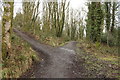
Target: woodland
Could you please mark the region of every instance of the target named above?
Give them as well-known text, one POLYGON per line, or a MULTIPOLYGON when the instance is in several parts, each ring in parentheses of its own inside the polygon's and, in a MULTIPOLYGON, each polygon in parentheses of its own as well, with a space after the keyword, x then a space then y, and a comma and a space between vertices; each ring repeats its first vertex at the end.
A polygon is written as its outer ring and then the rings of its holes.
MULTIPOLYGON (((41 43, 47 45, 57 48, 63 46, 72 41, 73 41, 77 42, 75 52, 77 53, 76 56, 78 57, 78 61, 81 60, 85 61, 82 63, 77 63, 77 65, 81 65, 84 64, 85 70, 89 71, 87 72, 82 74, 87 74, 87 76, 80 76, 80 74, 79 73, 80 78, 114 78, 120 78, 120 74, 119 69, 120 69, 119 62, 120 57, 119 56, 120 41, 119 34, 120 36, 119 17, 119 10, 120 2, 93 2, 89 1, 85 3, 86 8, 87 6, 87 11, 84 10, 84 8, 79 10, 72 9, 70 6, 70 1, 64 0, 58 1, 60 0, 56 0, 56 2, 46 2, 48 1, 41 2, 40 0, 36 0, 33 2, 21 2, 22 4, 22 12, 17 12, 15 17, 14 15, 14 0, 13 1, 13 2, 5 2, 4 0, 0 2, 2 5, 0 9, 0 14, 1 18, 0 23, 0 30, 1 34, 0 35, 1 39, 0 43, 1 49, 1 63, 2 71, 1 69, 2 74, 2 78, 18 78, 22 75, 27 71, 31 70, 31 65, 32 67, 35 63, 40 62, 43 60, 40 54, 40 56, 39 56, 37 51, 32 48, 30 44, 16 34, 17 30, 21 31, 22 33, 27 35, 41 43), (85 18, 82 16, 86 14, 85 18), (99 77, 95 75, 101 75, 99 77)), ((77 70, 81 67, 82 66, 77 66, 77 70)), ((42 51, 38 51, 41 52, 42 55, 42 51)))

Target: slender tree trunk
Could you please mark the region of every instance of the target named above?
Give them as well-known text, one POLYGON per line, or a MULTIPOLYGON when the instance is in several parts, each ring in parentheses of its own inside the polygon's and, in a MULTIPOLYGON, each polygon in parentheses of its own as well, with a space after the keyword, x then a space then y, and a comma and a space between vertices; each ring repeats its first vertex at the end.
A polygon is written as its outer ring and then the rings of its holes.
POLYGON ((111 31, 112 33, 115 25, 115 2, 113 2, 112 15, 112 23, 111 27, 111 31))
POLYGON ((106 2, 105 5, 106 11, 105 9, 106 13, 106 23, 107 35, 107 44, 109 47, 109 33, 111 21, 110 17, 111 19, 111 12, 110 14, 111 7, 111 3, 110 2, 106 2))
POLYGON ((5 4, 4 8, 4 12, 2 20, 2 47, 3 57, 4 55, 3 59, 7 57, 9 55, 11 47, 11 37, 12 25, 13 11, 13 2, 7 2, 3 3, 5 4))
POLYGON ((63 3, 63 5, 61 6, 63 6, 62 19, 62 23, 60 33, 60 38, 62 35, 64 26, 65 20, 65 3, 63 3))
POLYGON ((109 47, 109 31, 107 31, 107 44, 109 47))

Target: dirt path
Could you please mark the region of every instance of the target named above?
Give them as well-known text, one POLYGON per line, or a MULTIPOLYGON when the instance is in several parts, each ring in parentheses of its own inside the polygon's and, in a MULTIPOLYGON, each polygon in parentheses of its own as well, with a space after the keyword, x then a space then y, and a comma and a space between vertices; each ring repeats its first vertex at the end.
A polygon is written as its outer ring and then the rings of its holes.
POLYGON ((28 42, 33 48, 35 50, 39 53, 45 54, 43 55, 47 58, 41 62, 43 63, 38 64, 36 67, 37 70, 31 71, 33 72, 28 75, 26 74, 25 73, 24 77, 28 77, 43 78, 71 78, 74 71, 71 70, 75 56, 76 53, 75 52, 76 42, 73 41, 68 43, 68 44, 62 47, 57 47, 57 48, 46 45, 39 43, 39 42, 28 35, 27 35, 24 33, 16 29, 14 29, 14 32, 19 36, 28 42))
MULTIPOLYGON (((78 42, 72 41, 65 45, 61 47, 54 47, 47 45, 43 44, 36 40, 32 37, 29 35, 27 35, 27 34, 16 29, 14 29, 14 32, 19 36, 28 42, 34 50, 38 52, 39 55, 40 53, 40 57, 44 58, 43 59, 42 61, 34 64, 30 70, 29 70, 20 77, 23 78, 105 78, 106 76, 106 72, 108 71, 105 71, 102 67, 101 69, 97 71, 97 69, 90 69, 92 70, 87 69, 89 66, 86 67, 87 63, 84 61, 86 61, 85 59, 87 58, 82 58, 83 56, 88 57, 87 55, 89 55, 82 52, 84 51, 80 50, 79 52, 81 56, 78 56, 78 54, 76 54, 76 49, 79 49, 76 47, 76 43, 78 42)), ((113 80, 115 80, 114 78, 113 80)), ((92 61, 92 58, 91 59, 92 61)))

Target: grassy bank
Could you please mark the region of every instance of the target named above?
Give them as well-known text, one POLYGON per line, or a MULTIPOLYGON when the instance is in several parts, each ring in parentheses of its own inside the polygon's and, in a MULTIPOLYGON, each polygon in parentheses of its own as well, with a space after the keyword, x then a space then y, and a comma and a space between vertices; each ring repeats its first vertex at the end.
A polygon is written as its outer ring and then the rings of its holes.
POLYGON ((81 59, 81 58, 85 60, 85 64, 84 64, 86 68, 88 71, 89 74, 90 72, 90 76, 87 77, 94 77, 96 76, 92 76, 95 74, 100 76, 98 77, 102 77, 115 78, 120 78, 119 67, 119 61, 120 57, 118 55, 118 48, 116 47, 109 47, 106 45, 95 43, 89 43, 85 41, 80 40, 77 46, 80 48, 76 50, 78 51, 77 52, 80 59, 81 59))
POLYGON ((42 43, 47 44, 53 46, 62 46, 63 45, 70 40, 70 39, 63 34, 62 38, 61 36, 60 38, 55 36, 53 32, 45 32, 41 30, 37 29, 36 30, 34 34, 33 31, 29 31, 23 28, 19 28, 19 30, 26 32, 27 32, 27 34, 33 37, 37 40, 38 40, 42 43))
POLYGON ((38 61, 39 59, 36 52, 30 47, 30 45, 19 37, 14 34, 12 34, 12 49, 10 57, 8 58, 4 61, 3 62, 2 77, 5 78, 18 78, 20 75, 28 70, 34 61, 38 61))

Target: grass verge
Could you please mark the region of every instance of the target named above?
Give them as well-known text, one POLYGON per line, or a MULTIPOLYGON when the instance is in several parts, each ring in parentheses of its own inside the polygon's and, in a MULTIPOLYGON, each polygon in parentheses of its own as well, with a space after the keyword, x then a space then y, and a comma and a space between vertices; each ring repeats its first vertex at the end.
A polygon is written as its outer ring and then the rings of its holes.
MULTIPOLYGON (((31 33, 33 32, 27 31, 26 32, 27 34, 31 36, 37 40, 39 40, 41 44, 42 43, 47 44, 53 46, 62 46, 67 42, 69 41, 68 37, 67 39, 66 36, 63 36, 59 38, 60 37, 57 37, 51 33, 46 33, 42 31, 38 30, 37 32, 37 29, 35 34, 31 33)), ((25 30, 23 29, 19 29, 23 31, 25 30)))
POLYGON ((78 56, 83 59, 85 60, 85 66, 87 70, 88 68, 88 73, 91 75, 88 77, 97 77, 95 76, 100 77, 115 78, 120 78, 119 67, 119 61, 120 57, 118 55, 118 48, 116 47, 109 47, 105 45, 101 44, 98 45, 98 43, 89 43, 82 40, 80 40, 77 46, 80 48, 78 49, 77 50, 78 56))
POLYGON ((30 47, 30 45, 19 37, 14 34, 12 34, 12 49, 10 57, 4 61, 3 62, 2 73, 2 77, 5 78, 17 78, 22 75, 22 73, 26 72, 30 67, 34 61, 39 61, 39 59, 36 52, 30 47))

